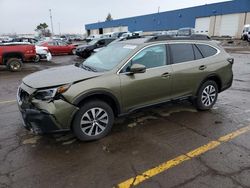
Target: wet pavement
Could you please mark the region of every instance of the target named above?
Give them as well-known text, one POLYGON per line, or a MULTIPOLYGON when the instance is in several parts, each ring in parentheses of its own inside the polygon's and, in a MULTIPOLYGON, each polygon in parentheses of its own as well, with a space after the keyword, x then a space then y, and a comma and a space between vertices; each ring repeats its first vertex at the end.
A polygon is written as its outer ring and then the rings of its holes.
MULTIPOLYGON (((0 72, 0 180, 0 187, 42 187, 67 187, 102 188, 115 187, 120 183, 158 165, 197 148, 243 127, 250 125, 250 53, 233 52, 231 55, 235 58, 234 71, 235 76, 233 87, 219 95, 217 103, 211 111, 199 112, 188 102, 176 102, 172 104, 167 104, 138 112, 117 120, 110 135, 101 140, 93 142, 78 142, 71 133, 40 136, 35 136, 24 129, 20 118, 15 100, 17 86, 20 84, 22 78, 29 73, 52 67, 70 64, 80 60, 74 56, 56 56, 52 63, 26 64, 23 71, 18 73, 11 73, 1 67, 0 72)), ((187 188, 204 187, 219 187, 223 188, 244 187, 250 187, 250 132, 247 132, 199 156, 178 165, 142 182, 137 187, 149 188, 166 187, 183 187, 187 188)))

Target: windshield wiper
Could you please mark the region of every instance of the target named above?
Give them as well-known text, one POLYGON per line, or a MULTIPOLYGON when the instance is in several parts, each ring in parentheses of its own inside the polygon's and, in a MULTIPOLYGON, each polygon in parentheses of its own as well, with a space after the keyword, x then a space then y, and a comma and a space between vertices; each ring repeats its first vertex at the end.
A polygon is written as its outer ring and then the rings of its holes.
POLYGON ((94 72, 97 72, 97 70, 92 67, 82 64, 82 66, 81 67, 86 70, 94 72))

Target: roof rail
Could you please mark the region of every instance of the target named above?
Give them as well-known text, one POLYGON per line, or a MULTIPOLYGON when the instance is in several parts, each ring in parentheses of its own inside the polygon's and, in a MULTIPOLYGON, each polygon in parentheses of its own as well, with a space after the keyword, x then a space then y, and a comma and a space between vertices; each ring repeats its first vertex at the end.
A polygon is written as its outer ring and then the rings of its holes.
POLYGON ((186 36, 178 36, 162 35, 154 36, 149 40, 146 42, 164 41, 167 40, 211 40, 211 38, 209 36, 200 34, 192 34, 194 35, 186 36))

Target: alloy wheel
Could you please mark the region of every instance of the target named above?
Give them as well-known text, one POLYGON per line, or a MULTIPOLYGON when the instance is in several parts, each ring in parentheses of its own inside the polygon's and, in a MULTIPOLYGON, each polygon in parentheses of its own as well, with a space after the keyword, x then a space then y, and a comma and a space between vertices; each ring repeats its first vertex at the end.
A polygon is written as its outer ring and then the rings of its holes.
POLYGON ((106 128, 108 124, 108 114, 104 109, 100 108, 92 108, 90 109, 83 114, 85 115, 82 116, 80 124, 81 124, 81 129, 84 133, 85 134, 89 136, 96 136, 102 133, 106 128))
POLYGON ((19 62, 12 62, 11 65, 10 65, 12 70, 17 70, 21 67, 20 66, 19 62))
POLYGON ((207 85, 209 86, 205 87, 202 93, 202 97, 201 98, 203 105, 207 106, 205 107, 211 106, 214 102, 216 98, 217 93, 215 87, 212 85, 207 85))

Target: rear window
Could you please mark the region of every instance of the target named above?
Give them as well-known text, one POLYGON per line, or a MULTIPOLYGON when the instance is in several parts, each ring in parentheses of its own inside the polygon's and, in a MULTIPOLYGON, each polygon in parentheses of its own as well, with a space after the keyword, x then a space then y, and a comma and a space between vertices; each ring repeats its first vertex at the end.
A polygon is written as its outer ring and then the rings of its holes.
POLYGON ((204 57, 209 57, 215 55, 217 53, 217 49, 214 48, 210 46, 203 44, 196 44, 196 45, 201 52, 204 57))
POLYGON ((197 47, 198 46, 194 45, 193 46, 195 57, 196 60, 200 59, 204 58, 203 57, 200 51, 197 47))
POLYGON ((183 62, 191 61, 195 60, 192 44, 170 44, 170 48, 172 57, 172 63, 175 64, 183 62))

